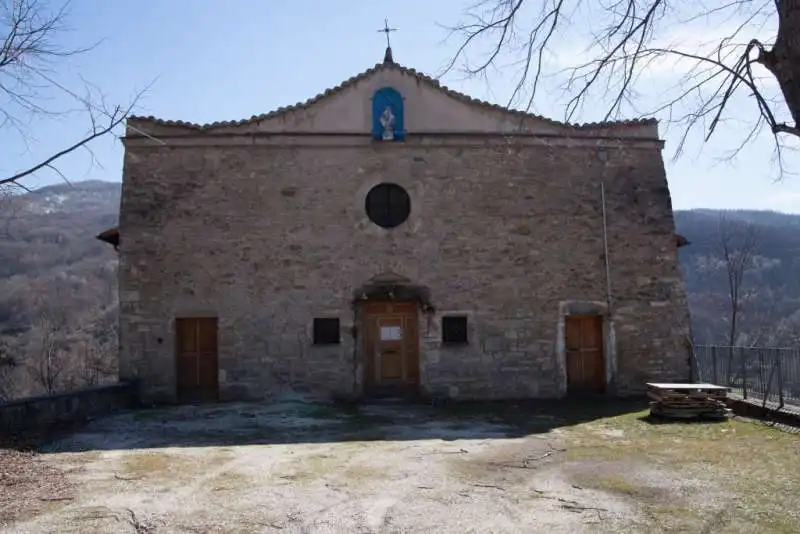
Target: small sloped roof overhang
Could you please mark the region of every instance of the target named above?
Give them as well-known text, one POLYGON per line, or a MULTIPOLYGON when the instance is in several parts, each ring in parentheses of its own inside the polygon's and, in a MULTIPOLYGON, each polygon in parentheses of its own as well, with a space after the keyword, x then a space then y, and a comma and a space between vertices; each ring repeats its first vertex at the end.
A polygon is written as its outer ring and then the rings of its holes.
POLYGON ((113 227, 102 232, 95 237, 100 240, 110 244, 114 246, 115 250, 119 247, 119 240, 120 236, 118 227, 113 227))

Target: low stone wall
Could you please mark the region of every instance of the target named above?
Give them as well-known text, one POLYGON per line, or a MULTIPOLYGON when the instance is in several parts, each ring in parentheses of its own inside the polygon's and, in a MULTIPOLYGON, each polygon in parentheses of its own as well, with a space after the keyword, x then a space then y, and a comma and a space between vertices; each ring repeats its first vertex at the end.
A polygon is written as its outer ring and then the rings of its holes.
POLYGON ((53 426, 67 423, 76 423, 87 419, 112 413, 132 406, 135 398, 133 385, 126 383, 118 383, 112 385, 90 388, 48 396, 27 398, 0 405, 0 436, 33 431, 46 431, 53 426))

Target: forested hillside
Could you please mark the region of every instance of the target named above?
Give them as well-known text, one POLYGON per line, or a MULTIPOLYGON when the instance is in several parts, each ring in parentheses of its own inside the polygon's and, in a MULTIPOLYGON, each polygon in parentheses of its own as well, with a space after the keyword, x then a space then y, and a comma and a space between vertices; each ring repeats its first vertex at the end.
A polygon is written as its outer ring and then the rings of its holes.
POLYGON ((766 211, 737 211, 694 210, 675 212, 677 231, 688 238, 691 244, 680 249, 681 265, 689 297, 694 340, 701 343, 728 343, 731 317, 731 278, 740 273, 738 308, 739 312, 734 344, 769 346, 783 345, 794 346, 800 333, 800 279, 797 275, 800 264, 800 216, 766 211), (723 244, 727 241, 729 254, 726 261, 723 244))
POLYGON ((120 186, 114 183, 91 181, 45 188, 26 195, 10 197, 6 194, 0 198, 0 399, 67 389, 114 380, 116 375, 117 327, 117 259, 113 248, 93 238, 102 230, 117 223, 119 206, 120 186))
MULTIPOLYGON (((117 316, 116 274, 117 258, 112 247, 95 239, 97 233, 117 223, 120 193, 120 184, 94 181, 48 187, 26 195, 0 197, 0 399, 66 389, 115 379, 116 370, 117 316)), ((800 277, 796 276, 800 262, 800 216, 769 212, 696 210, 676 212, 676 230, 691 242, 679 251, 689 297, 694 338, 698 342, 726 343, 730 334, 729 266, 744 258, 739 294, 737 344, 794 345, 800 337, 800 277), (728 244, 728 256, 724 254, 723 242, 728 244)))

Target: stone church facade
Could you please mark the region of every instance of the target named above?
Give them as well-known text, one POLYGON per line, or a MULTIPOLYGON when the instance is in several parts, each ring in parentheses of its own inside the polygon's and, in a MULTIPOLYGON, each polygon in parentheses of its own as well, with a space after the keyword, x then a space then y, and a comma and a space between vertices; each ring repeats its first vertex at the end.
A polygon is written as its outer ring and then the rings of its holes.
POLYGON ((326 398, 401 395, 463 399, 548 398, 575 392, 620 395, 642 392, 646 381, 687 381, 690 377, 688 308, 677 255, 682 239, 676 236, 656 121, 570 125, 480 102, 441 86, 435 80, 393 62, 389 53, 384 62, 309 101, 246 120, 200 125, 141 117, 128 119, 119 227, 98 236, 119 246, 121 380, 136 380, 145 402, 272 398, 290 390, 326 398))

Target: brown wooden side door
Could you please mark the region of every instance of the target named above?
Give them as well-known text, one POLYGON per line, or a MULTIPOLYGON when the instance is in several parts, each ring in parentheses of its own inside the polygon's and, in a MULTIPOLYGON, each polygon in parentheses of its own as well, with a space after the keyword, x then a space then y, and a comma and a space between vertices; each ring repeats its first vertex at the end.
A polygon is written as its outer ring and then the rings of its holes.
POLYGON ((201 402, 218 400, 218 323, 217 318, 177 318, 176 323, 176 384, 178 402, 201 402))
POLYGON ((603 348, 603 329, 602 316, 596 315, 589 316, 567 316, 565 323, 567 374, 568 393, 603 393, 605 389, 605 366, 603 348))
POLYGON ((366 303, 364 307, 365 337, 365 389, 370 393, 382 392, 393 393, 413 393, 417 391, 419 379, 419 350, 417 304, 401 302, 399 303, 366 303))

